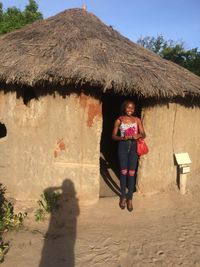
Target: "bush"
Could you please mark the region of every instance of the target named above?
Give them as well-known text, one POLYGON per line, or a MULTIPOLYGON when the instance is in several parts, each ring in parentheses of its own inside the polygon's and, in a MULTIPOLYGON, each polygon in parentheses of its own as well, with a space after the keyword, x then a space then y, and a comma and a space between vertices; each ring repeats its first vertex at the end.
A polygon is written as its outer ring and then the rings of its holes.
POLYGON ((9 248, 9 243, 4 243, 3 239, 0 235, 0 263, 3 262, 4 258, 4 256, 7 252, 9 248))
POLYGON ((1 183, 0 185, 0 262, 2 262, 4 258, 5 253, 7 252, 9 248, 9 244, 8 243, 4 243, 3 237, 3 233, 10 230, 17 230, 23 226, 23 221, 24 219, 27 215, 27 213, 21 213, 21 212, 17 214, 14 213, 14 209, 13 204, 6 199, 5 196, 6 189, 5 188, 1 183))
POLYGON ((53 211, 58 208, 58 201, 60 197, 61 193, 57 191, 52 191, 54 192, 46 192, 41 195, 41 199, 37 202, 40 208, 35 212, 35 220, 38 221, 44 220, 45 216, 53 211))

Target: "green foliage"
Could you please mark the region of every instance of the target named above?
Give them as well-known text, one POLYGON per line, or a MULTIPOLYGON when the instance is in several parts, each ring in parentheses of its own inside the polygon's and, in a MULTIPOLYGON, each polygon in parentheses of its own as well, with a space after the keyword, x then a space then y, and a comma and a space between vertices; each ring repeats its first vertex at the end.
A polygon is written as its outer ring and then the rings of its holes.
POLYGON ((187 51, 188 52, 186 56, 187 56, 187 59, 185 63, 185 67, 192 72, 199 76, 200 76, 200 53, 197 48, 192 49, 187 51))
POLYGON ((184 46, 184 43, 180 42, 181 43, 177 43, 171 40, 165 40, 163 36, 159 34, 156 38, 154 37, 147 36, 138 40, 137 43, 159 55, 165 59, 169 60, 183 67, 200 76, 200 53, 198 50, 198 48, 194 48, 190 50, 186 50, 184 46))
POLYGON ((39 19, 43 18, 42 14, 38 11, 38 6, 35 0, 29 0, 29 4, 25 7, 24 12, 19 9, 15 7, 9 7, 4 13, 3 10, 3 5, 4 4, 0 3, 0 34, 5 34, 5 33, 13 31, 22 27, 39 19))
POLYGON ((31 23, 39 19, 42 19, 43 17, 41 13, 39 12, 38 11, 38 6, 35 0, 29 0, 29 4, 25 7, 25 9, 23 13, 24 13, 24 17, 25 21, 26 24, 31 23))
POLYGON ((3 262, 4 258, 4 256, 7 252, 9 249, 9 243, 6 243, 4 242, 2 237, 0 235, 0 263, 3 262))
POLYGON ((24 218, 28 215, 25 213, 21 213, 21 212, 17 214, 14 213, 14 208, 12 203, 8 201, 5 197, 5 191, 6 191, 5 187, 1 184, 0 185, 0 234, 8 230, 14 230, 19 229, 23 224, 23 222, 24 218))
POLYGON ((35 213, 35 220, 38 221, 44 220, 45 216, 53 211, 58 208, 58 201, 60 197, 61 193, 57 191, 52 191, 54 192, 45 192, 45 193, 41 195, 41 199, 37 202, 39 206, 39 208, 35 213))
POLYGON ((3 5, 0 1, 0 23, 2 21, 3 15, 3 5))
POLYGON ((3 232, 9 230, 17 230, 22 227, 23 223, 24 220, 27 215, 26 213, 21 213, 21 212, 17 214, 14 213, 14 209, 13 205, 9 202, 5 201, 6 202, 2 205, 3 211, 3 215, 0 215, 0 232, 3 232))
POLYGON ((138 39, 137 43, 146 48, 156 53, 156 54, 160 54, 160 52, 168 46, 170 41, 166 41, 162 35, 160 35, 155 38, 155 37, 146 36, 143 38, 138 39))
POLYGON ((28 215, 25 213, 21 213, 15 214, 14 212, 14 208, 11 202, 9 202, 5 197, 6 188, 1 184, 0 185, 0 262, 2 262, 5 254, 8 250, 9 249, 9 245, 8 243, 4 243, 3 238, 2 236, 5 231, 12 230, 18 230, 21 226, 22 228, 24 218, 28 215))

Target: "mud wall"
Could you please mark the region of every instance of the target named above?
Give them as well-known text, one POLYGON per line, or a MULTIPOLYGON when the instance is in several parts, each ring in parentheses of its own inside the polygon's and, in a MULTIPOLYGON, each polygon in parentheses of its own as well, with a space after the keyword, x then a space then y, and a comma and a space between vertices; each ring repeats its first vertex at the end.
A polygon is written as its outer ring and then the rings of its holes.
POLYGON ((64 97, 57 93, 50 95, 42 96, 37 99, 33 99, 26 105, 21 97, 17 98, 15 92, 10 92, 6 93, 0 92, 0 122, 5 124, 7 131, 6 137, 0 139, 0 181, 6 186, 8 194, 14 198, 21 200, 32 199, 38 199, 42 192, 50 187, 57 188, 61 187, 65 180, 71 180, 75 188, 78 198, 87 202, 96 202, 99 197, 99 156, 100 138, 102 125, 101 112, 101 104, 99 100, 87 95, 83 93, 79 95, 73 93, 68 96, 64 97))
POLYGON ((138 189, 147 193, 151 193, 169 189, 173 187, 177 187, 177 167, 174 161, 174 153, 188 152, 192 161, 191 168, 191 172, 188 176, 188 186, 190 187, 195 182, 195 178, 200 172, 200 163, 199 159, 200 155, 200 109, 199 107, 187 107, 178 103, 170 103, 166 104, 162 104, 144 108, 143 110, 142 117, 143 123, 147 136, 146 140, 150 150, 149 154, 140 158, 138 174, 138 189))

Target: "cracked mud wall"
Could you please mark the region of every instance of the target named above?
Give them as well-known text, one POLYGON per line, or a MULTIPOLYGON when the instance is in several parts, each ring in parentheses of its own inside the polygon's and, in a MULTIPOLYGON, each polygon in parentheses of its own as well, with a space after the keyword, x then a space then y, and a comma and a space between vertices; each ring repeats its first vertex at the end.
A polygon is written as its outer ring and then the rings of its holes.
POLYGON ((149 147, 149 154, 141 157, 140 160, 138 172, 138 189, 147 193, 152 193, 177 187, 176 181, 177 179, 177 167, 174 161, 174 153, 188 152, 192 161, 191 166, 191 171, 188 177, 188 188, 197 183, 197 186, 199 186, 195 179, 200 173, 200 163, 199 159, 200 155, 200 107, 187 107, 178 103, 169 103, 167 104, 162 104, 144 108, 142 114, 143 123, 147 136, 146 141, 149 147))
POLYGON ((37 99, 30 100, 29 104, 25 105, 22 98, 16 98, 16 92, 0 92, 0 122, 6 124, 7 133, 6 137, 0 139, 0 176, 1 182, 5 185, 10 196, 20 200, 25 200, 38 199, 43 190, 49 187, 56 186, 60 187, 65 179, 70 179, 74 184, 77 193, 77 197, 87 202, 96 202, 99 197, 99 165, 100 139, 102 127, 101 104, 100 100, 83 93, 79 94, 73 93, 64 97, 59 94, 41 96, 37 99))

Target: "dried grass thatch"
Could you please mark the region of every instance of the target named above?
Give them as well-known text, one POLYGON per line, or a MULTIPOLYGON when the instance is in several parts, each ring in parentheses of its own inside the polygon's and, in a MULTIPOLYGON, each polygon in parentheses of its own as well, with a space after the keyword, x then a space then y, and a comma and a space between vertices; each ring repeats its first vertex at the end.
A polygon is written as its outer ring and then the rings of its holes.
POLYGON ((200 96, 200 78, 183 68, 177 65, 165 60, 148 50, 143 48, 124 37, 110 27, 101 22, 97 17, 90 13, 80 9, 71 9, 45 20, 36 22, 17 31, 6 35, 0 38, 0 82, 34 86, 34 85, 55 84, 65 85, 70 84, 87 84, 91 86, 96 86, 105 91, 112 89, 117 93, 130 94, 137 94, 146 97, 165 97, 184 96, 188 94, 200 96))

